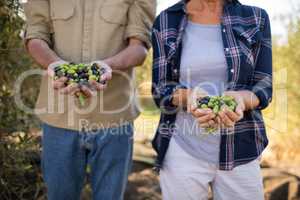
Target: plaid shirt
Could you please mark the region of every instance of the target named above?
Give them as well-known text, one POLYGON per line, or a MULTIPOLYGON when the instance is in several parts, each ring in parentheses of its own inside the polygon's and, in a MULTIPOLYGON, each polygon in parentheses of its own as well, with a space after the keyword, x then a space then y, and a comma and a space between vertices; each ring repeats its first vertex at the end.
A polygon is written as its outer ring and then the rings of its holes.
MULTIPOLYGON (((221 23, 224 52, 226 58, 228 70, 228 85, 227 90, 249 90, 255 93, 261 104, 254 110, 244 112, 244 118, 235 124, 234 128, 221 129, 221 139, 219 161, 219 170, 230 170, 239 165, 245 164, 259 157, 268 143, 264 122, 262 117, 261 110, 267 107, 272 98, 272 55, 270 23, 268 15, 265 10, 255 7, 243 5, 236 0, 234 0, 225 4, 221 23)), ((152 143, 154 148, 158 154, 156 164, 156 169, 159 170, 162 166, 169 142, 175 127, 176 114, 178 110, 172 103, 172 93, 177 89, 182 87, 179 82, 180 72, 180 64, 182 44, 182 36, 187 23, 187 15, 185 9, 185 1, 183 0, 164 11, 158 16, 154 24, 152 32, 153 58, 153 84, 152 91, 155 103, 160 108, 161 112, 160 122, 154 139, 152 143)))

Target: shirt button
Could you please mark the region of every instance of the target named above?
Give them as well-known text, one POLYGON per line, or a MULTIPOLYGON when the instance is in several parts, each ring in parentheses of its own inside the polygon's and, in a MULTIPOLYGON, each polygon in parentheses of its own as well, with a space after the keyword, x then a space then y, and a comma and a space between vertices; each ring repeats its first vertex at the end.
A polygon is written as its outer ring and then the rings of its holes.
POLYGON ((229 48, 225 48, 225 51, 228 52, 229 50, 229 48))
POLYGON ((222 31, 225 33, 226 31, 225 27, 222 31))
POLYGON ((234 69, 231 69, 230 72, 233 73, 234 73, 234 69))
POLYGON ((176 72, 179 70, 175 69, 173 71, 174 73, 178 73, 176 72))

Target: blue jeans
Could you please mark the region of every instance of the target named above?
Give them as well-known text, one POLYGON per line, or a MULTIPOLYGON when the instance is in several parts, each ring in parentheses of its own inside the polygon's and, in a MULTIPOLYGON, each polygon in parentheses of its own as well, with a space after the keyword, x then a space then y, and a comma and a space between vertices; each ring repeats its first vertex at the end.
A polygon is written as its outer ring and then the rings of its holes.
POLYGON ((122 200, 132 162, 133 132, 133 124, 131 123, 115 128, 101 129, 96 132, 88 133, 58 128, 45 124, 43 125, 42 154, 42 168, 44 180, 46 184, 48 200, 79 200, 81 191, 84 183, 86 173, 87 165, 91 167, 91 173, 90 180, 93 193, 93 199, 98 200, 122 200))

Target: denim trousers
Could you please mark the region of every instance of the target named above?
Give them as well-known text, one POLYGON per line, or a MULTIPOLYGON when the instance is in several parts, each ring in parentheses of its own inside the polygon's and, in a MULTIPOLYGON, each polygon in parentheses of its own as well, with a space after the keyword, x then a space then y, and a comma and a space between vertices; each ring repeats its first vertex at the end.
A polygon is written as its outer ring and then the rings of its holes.
POLYGON ((47 194, 48 200, 79 200, 84 183, 88 165, 90 168, 90 174, 89 179, 92 189, 93 199, 98 200, 122 200, 123 198, 128 176, 132 162, 133 134, 133 122, 128 124, 113 128, 101 129, 91 132, 82 132, 54 127, 47 124, 43 124, 42 151, 42 170, 43 176, 47 189, 47 194))

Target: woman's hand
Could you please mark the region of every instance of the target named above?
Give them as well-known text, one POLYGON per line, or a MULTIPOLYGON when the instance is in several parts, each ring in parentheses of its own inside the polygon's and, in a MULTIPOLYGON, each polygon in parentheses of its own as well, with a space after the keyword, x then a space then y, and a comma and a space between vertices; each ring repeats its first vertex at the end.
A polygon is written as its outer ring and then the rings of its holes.
POLYGON ((217 120, 216 115, 211 109, 202 109, 196 108, 192 110, 191 113, 197 120, 200 125, 201 128, 208 128, 213 127, 211 128, 216 128, 220 125, 219 124, 217 120))
POLYGON ((235 123, 242 119, 244 115, 244 111, 246 110, 245 97, 243 94, 243 92, 233 91, 229 91, 224 93, 225 96, 229 96, 233 97, 237 104, 235 111, 232 111, 225 106, 222 107, 220 112, 218 114, 218 121, 220 121, 222 126, 226 128, 227 127, 232 127, 236 124, 235 123))
POLYGON ((202 98, 208 96, 208 93, 204 90, 200 88, 196 88, 189 94, 188 98, 187 107, 187 111, 189 112, 195 117, 199 124, 201 128, 217 128, 219 125, 218 121, 216 119, 216 114, 210 109, 202 109, 198 108, 197 102, 202 98))
POLYGON ((187 112, 190 112, 196 108, 197 108, 197 99, 204 97, 208 95, 206 91, 196 88, 198 89, 177 89, 173 94, 172 103, 176 106, 182 107, 183 108, 187 108, 187 112))

